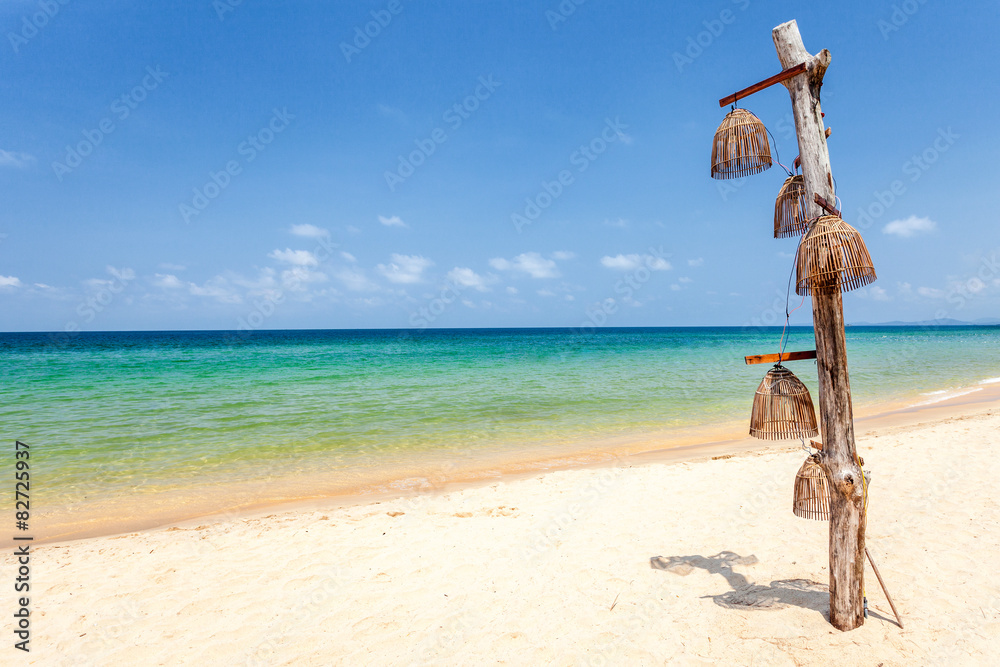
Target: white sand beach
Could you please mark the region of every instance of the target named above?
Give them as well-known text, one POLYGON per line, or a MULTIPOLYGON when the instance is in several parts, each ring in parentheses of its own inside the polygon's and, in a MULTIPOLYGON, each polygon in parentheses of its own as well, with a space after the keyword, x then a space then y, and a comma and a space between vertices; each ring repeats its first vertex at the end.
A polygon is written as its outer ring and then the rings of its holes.
MULTIPOLYGON (((871 614, 862 628, 840 633, 827 622, 827 523, 796 518, 790 510, 792 481, 806 454, 791 446, 683 461, 658 461, 656 455, 623 458, 610 465, 551 472, 404 498, 359 501, 349 505, 280 508, 251 516, 217 517, 141 532, 34 547, 32 557, 30 665, 129 665, 524 664, 836 665, 989 665, 1000 650, 1000 504, 991 454, 1000 446, 1000 403, 982 402, 959 409, 945 404, 859 428, 858 448, 872 474, 867 540, 906 626, 900 630, 870 568, 865 573, 871 614)), ((4 581, 12 579, 12 559, 4 558, 4 581)), ((5 586, 4 609, 14 608, 13 593, 5 586)))

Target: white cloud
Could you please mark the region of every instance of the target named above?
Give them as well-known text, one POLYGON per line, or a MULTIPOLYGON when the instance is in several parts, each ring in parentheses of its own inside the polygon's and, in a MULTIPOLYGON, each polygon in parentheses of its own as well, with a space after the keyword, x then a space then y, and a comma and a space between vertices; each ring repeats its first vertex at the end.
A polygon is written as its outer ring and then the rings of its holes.
POLYGON ((296 266, 316 266, 319 264, 318 260, 311 252, 304 250, 292 250, 287 248, 284 251, 276 249, 267 255, 268 257, 296 266))
POLYGON ((642 256, 637 254, 632 254, 626 255, 620 254, 613 257, 609 256, 605 256, 600 260, 602 265, 608 268, 625 271, 630 271, 639 267, 642 263, 642 256))
POLYGON ((679 283, 692 283, 693 281, 691 278, 687 277, 680 277, 678 280, 679 283))
POLYGON ((518 294, 518 290, 517 288, 512 286, 508 286, 506 289, 507 293, 514 295, 518 294))
POLYGON ((248 279, 238 275, 233 275, 232 280, 233 284, 246 289, 251 293, 256 294, 268 293, 273 291, 279 286, 275 278, 276 272, 273 268, 267 267, 260 269, 256 279, 248 279))
POLYGON ((681 289, 680 285, 675 283, 670 285, 670 289, 673 291, 680 291, 681 289))
POLYGON ((335 274, 335 277, 343 283, 346 288, 352 291, 373 291, 378 289, 377 285, 366 277, 363 271, 351 268, 345 268, 335 274))
POLYGON ((978 277, 974 277, 964 281, 953 281, 951 284, 951 288, 956 291, 965 291, 971 294, 977 294, 986 288, 986 284, 978 277))
POLYGON ((909 218, 896 220, 890 222, 882 229, 883 233, 896 235, 905 238, 911 237, 919 233, 930 232, 936 229, 937 223, 926 217, 922 217, 910 216, 909 218))
POLYGON ((388 227, 401 227, 405 228, 409 226, 398 216, 385 217, 383 216, 378 216, 378 219, 381 224, 388 227))
POLYGON ((402 284, 410 284, 422 281, 422 272, 434 264, 431 260, 417 255, 410 256, 393 253, 389 264, 378 264, 376 269, 391 282, 402 284))
POLYGON ((570 260, 576 257, 576 253, 569 251, 556 251, 551 254, 552 259, 560 261, 570 260))
POLYGON ((695 267, 701 267, 704 263, 704 259, 700 257, 699 258, 687 260, 688 266, 695 267))
POLYGON ((23 286, 19 278, 12 276, 6 276, 0 275, 0 288, 14 287, 18 287, 23 286))
POLYGON ((559 276, 555 261, 542 257, 538 252, 527 252, 519 255, 511 261, 503 258, 494 258, 488 261, 493 268, 504 271, 516 271, 525 273, 534 278, 550 278, 559 276))
POLYGON ((204 285, 200 286, 192 283, 189 287, 189 291, 192 295, 208 297, 214 298, 223 303, 242 303, 242 298, 229 284, 228 280, 222 276, 217 276, 208 280, 204 285))
POLYGON ((137 275, 133 269, 126 267, 119 270, 112 266, 108 265, 106 267, 106 271, 113 276, 121 281, 126 282, 133 280, 137 275))
POLYGON ((342 258, 352 263, 356 262, 356 257, 350 253, 343 250, 340 254, 342 258))
POLYGON ((555 297, 556 295, 555 293, 549 290, 538 290, 537 293, 539 296, 546 297, 555 297))
POLYGON ((940 289, 925 287, 920 287, 917 289, 917 293, 922 296, 930 298, 942 298, 945 296, 945 292, 940 289))
POLYGON ((407 121, 407 116, 402 110, 380 102, 377 106, 377 112, 383 117, 392 119, 401 124, 405 124, 407 121))
POLYGON ((632 271, 637 269, 644 265, 651 270, 669 270, 672 268, 669 262, 662 258, 650 255, 628 254, 619 254, 615 256, 605 256, 600 260, 601 264, 607 268, 623 271, 632 271))
POLYGON ((169 289, 182 288, 185 286, 183 282, 178 279, 175 275, 169 274, 155 274, 154 284, 155 286, 169 289))
POLYGON ((0 167, 24 168, 36 159, 32 156, 24 153, 12 152, 0 149, 0 167))
POLYGON ((488 291, 487 278, 481 276, 470 268, 460 267, 456 267, 447 273, 447 277, 451 282, 462 287, 470 287, 480 291, 488 291))
POLYGON ((329 279, 326 274, 320 271, 314 271, 304 266, 293 266, 292 268, 282 271, 280 278, 282 288, 290 291, 299 292, 304 292, 308 284, 325 282, 329 279))
POLYGON ((159 268, 170 271, 182 271, 186 270, 186 266, 178 264, 164 262, 159 264, 159 268))
POLYGON ((880 301, 889 301, 890 298, 885 289, 874 285, 868 288, 870 296, 873 300, 880 301))
POLYGON ((296 224, 291 226, 290 231, 293 235, 309 238, 320 238, 329 236, 329 231, 310 224, 296 224))
POLYGON ((605 219, 603 223, 606 226, 617 228, 626 228, 628 225, 628 221, 622 218, 620 218, 613 220, 609 219, 605 219))
MULTIPOLYGON (((271 252, 273 258, 276 254, 287 266, 282 268, 264 267, 258 269, 256 275, 248 276, 229 271, 214 276, 200 284, 184 280, 171 273, 155 273, 151 281, 152 285, 163 291, 151 292, 148 296, 175 301, 187 294, 197 297, 206 297, 225 304, 253 303, 262 296, 279 303, 282 296, 295 296, 296 301, 310 301, 315 297, 337 293, 332 289, 313 289, 313 285, 329 282, 329 276, 309 266, 309 258, 302 255, 300 250, 271 252)), ((134 271, 127 268, 115 273, 110 266, 108 270, 121 280, 134 279, 134 271)), ((94 279, 86 283, 92 287, 99 287, 103 283, 113 282, 94 279)))

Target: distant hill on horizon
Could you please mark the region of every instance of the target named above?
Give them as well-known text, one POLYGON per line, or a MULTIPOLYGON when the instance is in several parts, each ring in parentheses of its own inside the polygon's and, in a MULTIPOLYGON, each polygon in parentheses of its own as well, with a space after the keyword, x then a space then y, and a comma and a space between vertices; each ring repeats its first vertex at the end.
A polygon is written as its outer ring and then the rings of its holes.
POLYGON ((909 322, 899 321, 893 321, 876 323, 866 322, 852 322, 847 324, 847 326, 987 326, 1000 325, 1000 318, 985 318, 970 322, 949 318, 937 320, 929 320, 909 322))

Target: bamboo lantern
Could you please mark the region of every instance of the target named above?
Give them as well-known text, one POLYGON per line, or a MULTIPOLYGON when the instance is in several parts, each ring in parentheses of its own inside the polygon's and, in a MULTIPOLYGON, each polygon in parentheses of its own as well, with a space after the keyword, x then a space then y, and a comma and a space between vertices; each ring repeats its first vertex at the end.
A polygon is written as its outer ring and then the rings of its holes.
POLYGON ((775 203, 774 228, 774 238, 782 238, 802 235, 808 227, 807 203, 803 175, 794 175, 787 178, 780 190, 775 203))
POLYGON ((805 460, 796 475, 794 490, 793 511, 795 515, 803 518, 821 520, 830 520, 830 493, 826 474, 819 462, 818 456, 812 455, 805 460))
POLYGON ((824 215, 811 222, 811 227, 802 240, 798 252, 797 260, 796 293, 800 295, 829 294, 839 291, 849 291, 868 284, 877 279, 872 261, 860 233, 836 215, 824 215))
POLYGON ((772 166, 772 161, 765 126, 752 112, 741 108, 735 108, 726 116, 716 132, 713 144, 711 176, 717 179, 726 179, 737 178, 762 172, 772 166))
POLYGON ((776 440, 812 437, 818 435, 817 421, 812 400, 807 388, 793 373, 777 363, 766 375, 756 390, 751 414, 750 435, 757 438, 768 440, 776 440))

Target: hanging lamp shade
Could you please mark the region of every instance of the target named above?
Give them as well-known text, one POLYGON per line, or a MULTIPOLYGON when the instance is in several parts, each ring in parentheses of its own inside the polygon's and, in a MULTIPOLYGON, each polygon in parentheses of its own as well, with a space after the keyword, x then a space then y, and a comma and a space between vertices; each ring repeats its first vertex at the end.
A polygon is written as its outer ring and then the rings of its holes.
POLYGON ((737 178, 762 172, 772 166, 772 161, 765 126, 753 113, 745 109, 737 108, 726 115, 716 132, 713 143, 711 175, 717 179, 726 179, 737 178))
POLYGON ((808 227, 807 201, 803 175, 794 175, 787 178, 781 188, 775 203, 774 226, 774 238, 782 238, 802 235, 808 227))
POLYGON ((860 233, 836 215, 824 215, 810 222, 810 228, 800 243, 796 264, 796 293, 800 295, 827 294, 852 290, 876 281, 876 274, 871 258, 860 233))
POLYGON ((796 475, 793 502, 793 514, 803 518, 821 520, 830 520, 830 495, 827 477, 816 455, 812 455, 805 460, 796 475))
POLYGON ((766 375, 756 390, 753 403, 749 434, 754 437, 767 440, 775 440, 812 437, 818 435, 817 421, 812 400, 807 388, 793 373, 777 363, 766 375))

